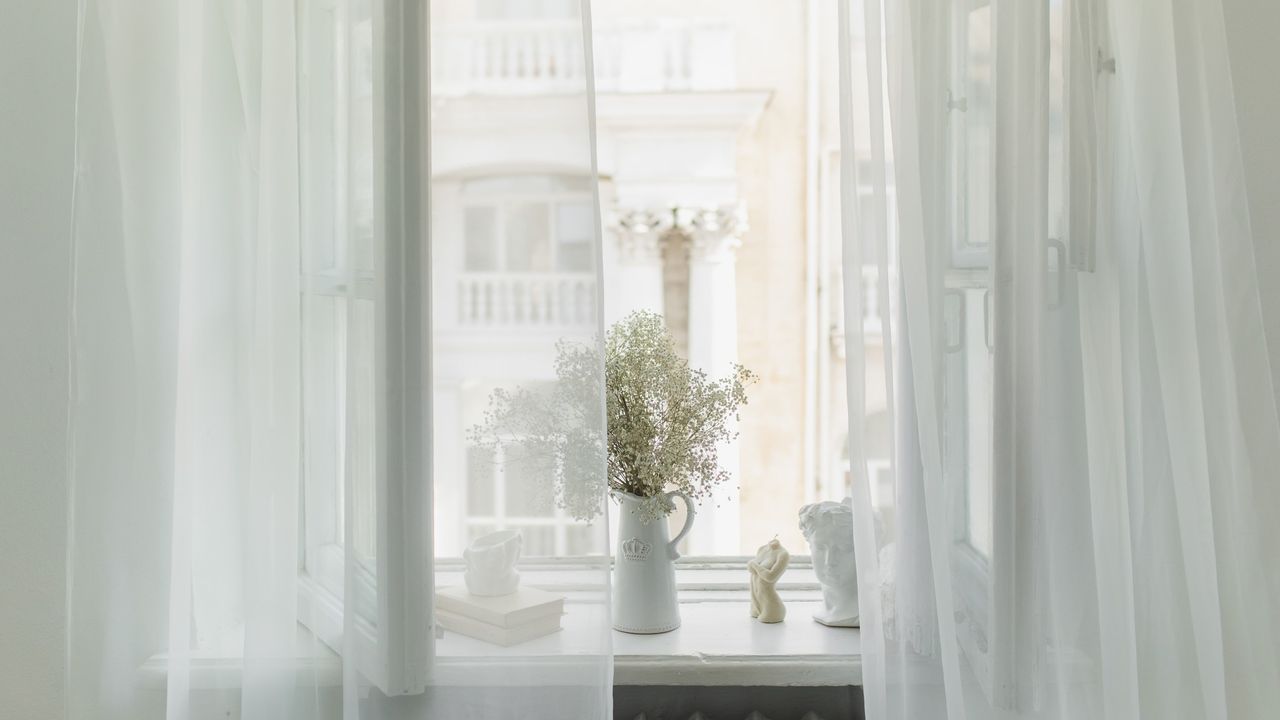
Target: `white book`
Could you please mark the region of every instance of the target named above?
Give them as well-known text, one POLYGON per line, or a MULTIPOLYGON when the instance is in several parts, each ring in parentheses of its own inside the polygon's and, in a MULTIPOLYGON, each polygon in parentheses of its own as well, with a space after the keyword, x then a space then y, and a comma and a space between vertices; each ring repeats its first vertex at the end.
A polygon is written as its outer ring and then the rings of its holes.
POLYGON ((519 587, 515 593, 503 596, 489 597, 471 595, 464 585, 439 589, 436 594, 436 608, 457 615, 474 619, 486 624, 503 628, 513 628, 547 617, 555 617, 557 624, 563 612, 565 596, 527 587, 519 587))
POLYGON ((436 618, 438 625, 445 630, 454 632, 505 647, 521 643, 560 631, 560 615, 550 615, 539 618, 518 627, 510 628, 499 627, 441 609, 437 609, 436 618))

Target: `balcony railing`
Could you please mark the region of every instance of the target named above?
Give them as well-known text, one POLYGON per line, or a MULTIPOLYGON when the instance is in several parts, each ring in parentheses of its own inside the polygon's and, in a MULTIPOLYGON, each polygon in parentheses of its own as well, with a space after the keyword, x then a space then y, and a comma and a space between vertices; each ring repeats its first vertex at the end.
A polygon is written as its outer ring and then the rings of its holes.
MULTIPOLYGON (((438 29, 433 40, 433 92, 439 95, 487 94, 492 95, 579 92, 585 87, 581 26, 577 21, 490 22, 447 25, 438 29)), ((733 28, 720 21, 675 20, 604 22, 594 30, 596 88, 600 92, 642 92, 731 89, 734 85, 733 28)))
POLYGON ((467 273, 458 278, 458 326, 463 327, 541 327, 588 326, 595 322, 596 302, 596 284, 593 275, 577 273, 467 273))

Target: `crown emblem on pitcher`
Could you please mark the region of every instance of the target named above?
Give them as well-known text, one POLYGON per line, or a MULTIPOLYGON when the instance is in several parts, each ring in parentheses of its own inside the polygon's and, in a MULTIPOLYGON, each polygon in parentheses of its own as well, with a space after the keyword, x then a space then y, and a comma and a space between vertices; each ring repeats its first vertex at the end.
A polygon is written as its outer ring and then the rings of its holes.
POLYGON ((649 556, 652 548, 651 544, 638 538, 633 538, 622 543, 621 548, 623 555, 627 560, 634 561, 641 561, 646 560, 649 556))

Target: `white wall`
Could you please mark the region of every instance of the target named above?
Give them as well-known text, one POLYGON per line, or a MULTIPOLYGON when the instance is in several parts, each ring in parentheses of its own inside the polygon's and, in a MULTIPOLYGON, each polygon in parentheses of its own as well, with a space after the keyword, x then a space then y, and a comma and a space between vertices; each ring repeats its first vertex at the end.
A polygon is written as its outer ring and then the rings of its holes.
POLYGON ((65 523, 66 320, 74 82, 75 0, 6 0, 0 3, 0 704, 0 717, 36 720, 61 717, 63 699, 65 523))

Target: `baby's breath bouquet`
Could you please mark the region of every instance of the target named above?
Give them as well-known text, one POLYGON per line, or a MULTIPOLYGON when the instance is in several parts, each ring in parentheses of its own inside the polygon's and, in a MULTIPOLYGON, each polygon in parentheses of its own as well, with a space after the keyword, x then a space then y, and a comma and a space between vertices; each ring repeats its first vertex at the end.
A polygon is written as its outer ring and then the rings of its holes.
POLYGON ((662 501, 664 491, 679 490, 698 503, 709 499, 714 488, 729 479, 729 474, 718 465, 718 446, 738 435, 728 421, 738 419, 738 409, 747 402, 745 387, 755 376, 743 366, 735 364, 727 377, 711 381, 705 372, 693 369, 678 355, 661 316, 648 312, 636 312, 614 325, 606 342, 606 411, 608 426, 608 478, 611 491, 632 494, 650 500, 641 507, 649 519, 673 509, 662 501))
POLYGON ((602 443, 597 421, 600 408, 599 364, 595 349, 567 342, 557 345, 556 382, 542 392, 523 388, 494 391, 483 423, 472 429, 472 442, 484 447, 504 446, 509 459, 515 453, 528 465, 520 475, 543 478, 545 491, 554 493, 557 503, 578 519, 590 519, 600 511, 599 471, 604 465, 609 491, 639 496, 646 520, 667 514, 674 508, 663 498, 666 491, 677 490, 700 502, 709 498, 714 488, 730 478, 717 461, 718 446, 737 436, 729 421, 747 401, 745 388, 756 376, 735 363, 726 377, 714 381, 679 356, 659 314, 635 312, 611 327, 605 345, 604 411, 608 429, 602 443))

